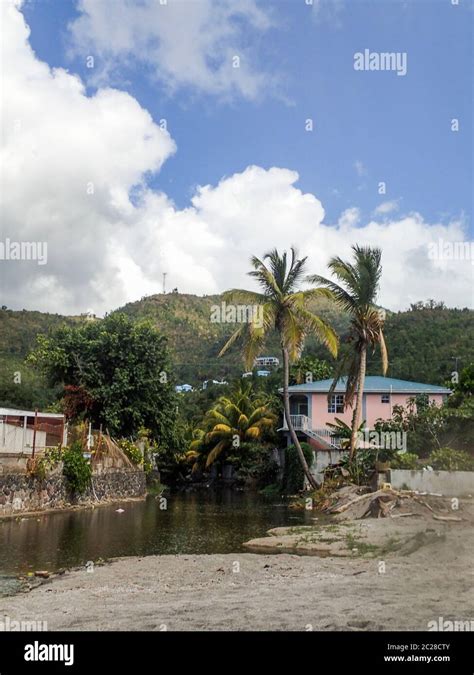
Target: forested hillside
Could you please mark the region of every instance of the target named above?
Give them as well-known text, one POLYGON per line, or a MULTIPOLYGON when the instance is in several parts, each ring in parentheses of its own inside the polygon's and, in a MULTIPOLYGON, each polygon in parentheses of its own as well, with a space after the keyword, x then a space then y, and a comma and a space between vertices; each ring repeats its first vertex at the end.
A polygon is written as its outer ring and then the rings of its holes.
MULTIPOLYGON (((172 293, 165 295, 153 295, 118 309, 136 320, 147 318, 167 337, 174 362, 173 381, 180 383, 187 382, 198 386, 203 380, 239 377, 244 368, 237 347, 220 360, 217 354, 236 324, 210 322, 211 308, 221 303, 221 296, 197 296, 172 293)), ((447 309, 441 306, 417 304, 409 311, 387 314, 385 332, 390 361, 389 376, 431 383, 442 383, 448 379, 457 362, 459 370, 473 361, 474 312, 470 310, 447 309)), ((54 394, 34 371, 24 365, 24 359, 35 344, 36 336, 54 329, 63 323, 71 324, 86 321, 86 317, 68 317, 37 312, 2 309, 0 313, 0 405, 45 406, 54 399, 54 394), (22 372, 22 386, 14 383, 13 378, 16 371, 22 372)), ((319 300, 314 307, 341 335, 343 350, 348 324, 346 316, 326 300, 319 300)), ((313 339, 307 339, 306 353, 331 361, 326 350, 313 339)), ((278 342, 275 337, 269 341, 265 354, 280 356, 278 342)), ((369 360, 369 374, 380 372, 377 358, 369 360)))

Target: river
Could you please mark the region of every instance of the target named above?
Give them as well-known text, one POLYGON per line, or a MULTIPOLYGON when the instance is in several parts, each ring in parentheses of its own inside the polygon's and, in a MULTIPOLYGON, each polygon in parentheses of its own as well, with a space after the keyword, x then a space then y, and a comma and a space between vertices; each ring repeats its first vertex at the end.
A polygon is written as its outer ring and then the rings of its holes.
POLYGON ((311 512, 290 509, 284 500, 267 500, 258 494, 237 492, 229 489, 218 491, 204 491, 172 494, 163 502, 151 495, 144 501, 121 502, 89 509, 65 511, 33 516, 24 515, 17 518, 0 521, 0 594, 10 591, 17 575, 40 570, 56 571, 60 569, 83 565, 88 561, 126 556, 142 556, 158 554, 182 554, 234 553, 242 550, 241 545, 246 540, 264 535, 267 530, 273 527, 311 523, 311 512))

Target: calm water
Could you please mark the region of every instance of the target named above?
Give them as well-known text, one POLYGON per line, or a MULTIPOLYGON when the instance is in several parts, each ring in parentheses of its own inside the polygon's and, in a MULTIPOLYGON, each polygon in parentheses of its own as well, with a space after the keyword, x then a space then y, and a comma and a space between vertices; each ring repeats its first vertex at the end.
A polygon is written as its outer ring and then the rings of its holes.
POLYGON ((81 565, 90 560, 122 556, 189 553, 232 553, 242 550, 241 544, 251 538, 262 536, 271 527, 309 523, 309 512, 291 510, 284 502, 270 502, 257 495, 228 490, 217 492, 180 493, 168 497, 167 511, 160 509, 160 500, 150 496, 144 502, 126 502, 79 511, 57 513, 32 517, 24 516, 14 520, 0 521, 0 595, 9 583, 6 577, 40 569, 55 571, 60 568, 81 565), (124 513, 117 513, 117 508, 124 508, 124 513))

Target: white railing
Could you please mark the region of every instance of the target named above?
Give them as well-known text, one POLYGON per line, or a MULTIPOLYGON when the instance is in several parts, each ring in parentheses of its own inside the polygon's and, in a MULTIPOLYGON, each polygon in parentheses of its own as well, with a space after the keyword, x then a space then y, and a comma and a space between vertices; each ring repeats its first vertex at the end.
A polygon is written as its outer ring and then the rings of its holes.
MULTIPOLYGON (((335 436, 331 430, 327 428, 312 428, 312 423, 310 418, 305 415, 290 415, 290 420, 295 431, 301 431, 314 438, 316 437, 337 448, 341 447, 341 442, 339 438, 335 436)), ((282 429, 287 431, 288 427, 285 415, 282 429)))
POLYGON ((312 430, 319 435, 319 436, 331 438, 335 435, 333 433, 330 429, 324 428, 316 428, 312 430))
MULTIPOLYGON (((311 430, 311 420, 305 415, 290 415, 290 420, 295 430, 303 430, 301 431, 311 430)), ((286 419, 286 415, 284 415, 283 429, 288 429, 287 421, 286 419)))

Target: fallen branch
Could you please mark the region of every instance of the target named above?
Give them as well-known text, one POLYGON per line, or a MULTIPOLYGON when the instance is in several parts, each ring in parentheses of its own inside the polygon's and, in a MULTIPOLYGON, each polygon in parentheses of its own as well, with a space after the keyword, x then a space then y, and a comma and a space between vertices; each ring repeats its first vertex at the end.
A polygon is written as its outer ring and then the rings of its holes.
POLYGON ((433 514, 433 518, 440 521, 460 522, 464 521, 463 520, 462 518, 453 516, 440 516, 433 514))
POLYGON ((423 500, 419 499, 420 498, 413 497, 415 501, 416 501, 427 508, 431 511, 433 512, 434 510, 428 503, 423 500))

